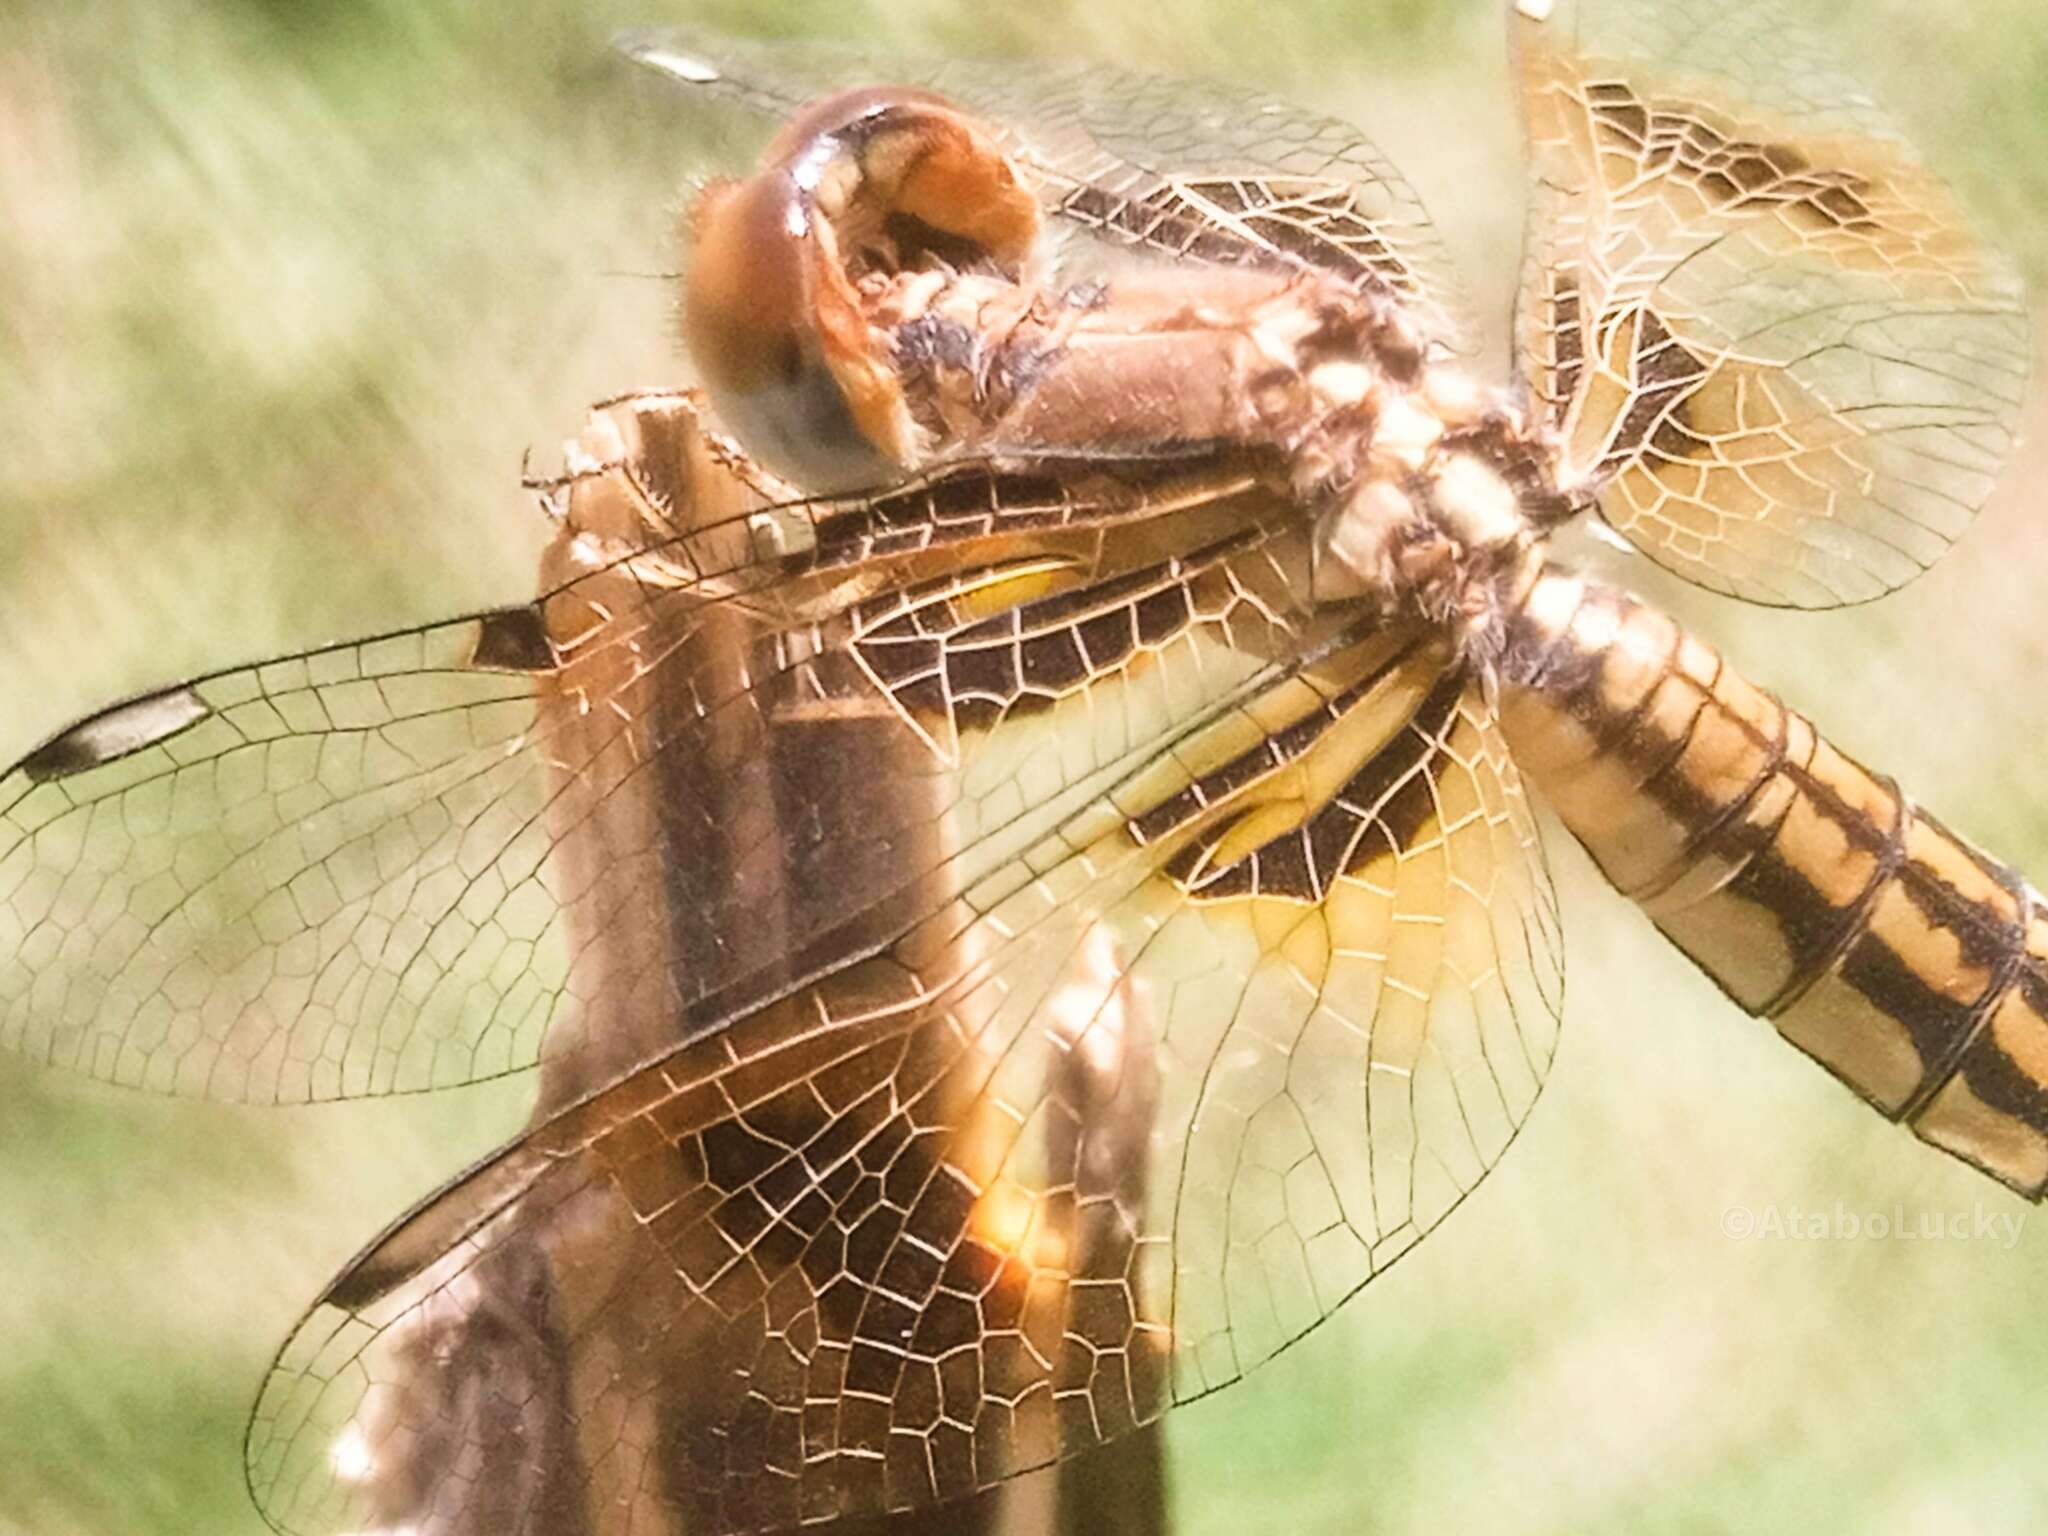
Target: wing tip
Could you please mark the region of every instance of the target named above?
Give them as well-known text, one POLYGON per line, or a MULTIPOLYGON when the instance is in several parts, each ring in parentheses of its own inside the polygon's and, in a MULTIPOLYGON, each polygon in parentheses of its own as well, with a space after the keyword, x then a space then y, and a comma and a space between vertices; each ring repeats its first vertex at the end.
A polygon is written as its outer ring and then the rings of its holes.
POLYGON ((615 50, 633 62, 686 84, 703 85, 718 83, 726 78, 720 68, 705 54, 689 47, 681 36, 666 29, 636 28, 615 33, 611 43, 615 50))
POLYGON ((58 733, 18 762, 17 768, 31 783, 46 783, 64 779, 156 746, 212 716, 213 710, 190 685, 180 685, 131 700, 89 716, 58 733))

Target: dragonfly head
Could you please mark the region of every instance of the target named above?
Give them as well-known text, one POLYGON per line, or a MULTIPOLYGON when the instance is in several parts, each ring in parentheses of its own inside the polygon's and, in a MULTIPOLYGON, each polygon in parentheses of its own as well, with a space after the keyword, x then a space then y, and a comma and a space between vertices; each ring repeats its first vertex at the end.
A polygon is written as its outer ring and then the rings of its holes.
POLYGON ((922 272, 984 269, 1015 280, 1030 262, 1041 234, 1038 204, 992 137, 937 95, 905 88, 868 88, 820 99, 790 121, 769 146, 752 177, 707 186, 689 217, 693 255, 682 298, 685 343, 721 415, 754 456, 811 490, 842 490, 899 477, 918 463, 924 445, 898 375, 891 343, 868 318, 875 288, 922 272))

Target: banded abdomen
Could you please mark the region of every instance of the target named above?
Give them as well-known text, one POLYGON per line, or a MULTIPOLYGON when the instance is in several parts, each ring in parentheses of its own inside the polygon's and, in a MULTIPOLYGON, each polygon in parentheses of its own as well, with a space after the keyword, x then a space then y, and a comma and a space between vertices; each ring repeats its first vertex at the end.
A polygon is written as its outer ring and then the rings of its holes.
POLYGON ((1657 611, 1611 588, 1547 568, 1507 624, 1501 671, 1501 721, 1519 764, 1612 881, 1745 1010, 1765 1019, 1886 1115, 2037 1200, 2048 1190, 2048 911, 2022 876, 1955 837, 1885 778, 1862 768, 1819 737, 1809 721, 1741 677, 1713 650, 1657 611))

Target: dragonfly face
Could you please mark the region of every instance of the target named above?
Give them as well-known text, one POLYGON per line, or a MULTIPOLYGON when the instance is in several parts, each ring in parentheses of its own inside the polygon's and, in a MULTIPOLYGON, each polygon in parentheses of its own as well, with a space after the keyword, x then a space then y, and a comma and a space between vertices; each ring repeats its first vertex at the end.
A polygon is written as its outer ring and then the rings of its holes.
POLYGON ((543 490, 557 529, 535 603, 209 678, 98 715, 29 755, 4 783, 5 1029, 24 1048, 119 1081, 208 1096, 293 1102, 440 1087, 539 1063, 542 1101, 531 1132, 392 1229, 331 1285, 281 1354, 250 1426, 251 1486, 279 1529, 557 1529, 599 1520, 729 1533, 934 1505, 1129 1433, 1286 1347, 1426 1234, 1493 1168, 1531 1108, 1555 1047, 1558 931, 1524 773, 1619 884, 1726 988, 1898 1119, 2030 1194, 2048 1179, 2036 1082, 2043 946, 2025 882, 1958 842, 1659 617, 1545 563, 1549 528, 1588 503, 1665 564, 1747 595, 1815 604, 1872 595, 1925 564, 1981 500, 2010 440, 2026 343, 2013 284, 1903 147, 1848 94, 1825 95, 1794 129, 1767 87, 1748 100, 1693 26, 1586 9, 1523 28, 1523 79, 1545 200, 1523 313, 1523 394, 1467 381, 1407 188, 1334 124, 1204 88, 1110 76, 948 71, 937 94, 838 94, 866 64, 640 39, 641 62, 795 118, 754 179, 706 195, 686 325, 740 451, 689 394, 636 394, 602 411, 543 490))

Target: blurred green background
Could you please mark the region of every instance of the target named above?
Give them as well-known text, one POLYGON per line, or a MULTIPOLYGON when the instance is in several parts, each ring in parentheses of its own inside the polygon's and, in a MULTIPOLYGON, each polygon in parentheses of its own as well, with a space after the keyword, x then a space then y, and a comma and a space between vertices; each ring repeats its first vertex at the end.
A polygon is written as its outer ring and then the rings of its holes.
MULTIPOLYGON (((682 17, 638 0, 304 4, 291 0, 8 0, 0 22, 0 760, 106 698, 208 667, 527 595, 542 527, 516 484, 523 449, 547 459, 593 398, 677 378, 663 272, 680 183, 718 160, 681 108, 633 87, 603 45, 615 25, 682 17)), ((1515 1152, 1446 1229, 1321 1331, 1237 1388, 1174 1416, 1170 1451, 1183 1532, 2036 1532, 2047 1529, 2048 1218, 1890 1128, 1718 997, 1554 837, 1571 957, 1567 1037, 1545 1102, 1515 1152), (1727 1213, 1835 1211, 2018 1219, 2018 1241, 1731 1240, 1727 1213)), ((239 1483, 240 1422, 271 1350, 326 1277, 389 1217, 519 1124, 525 1086, 285 1113, 166 1103, 46 1075, 0 1061, 0 1531, 54 1536, 261 1530, 239 1483)), ((1269 5, 1073 0, 1017 9, 905 1, 710 6, 687 19, 736 30, 834 35, 889 49, 1101 57, 1253 79, 1363 124, 1424 190, 1501 342, 1520 214, 1512 118, 1493 0, 1309 0, 1269 5)), ((2048 877, 2048 627, 2040 623, 2048 453, 2031 451, 1962 550, 1906 594, 1845 616, 1763 615, 1676 587, 1639 563, 1617 567, 1972 836, 2048 877)), ((2040 286, 2048 274, 2048 26, 2038 0, 1800 5, 1891 104, 2040 286)))

